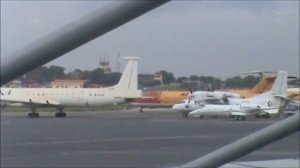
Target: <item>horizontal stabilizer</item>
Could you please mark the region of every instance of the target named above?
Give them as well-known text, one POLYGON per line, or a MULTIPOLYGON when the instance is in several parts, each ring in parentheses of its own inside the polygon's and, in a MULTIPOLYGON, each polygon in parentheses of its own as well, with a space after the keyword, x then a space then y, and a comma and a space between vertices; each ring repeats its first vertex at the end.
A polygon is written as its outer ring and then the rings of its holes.
POLYGON ((275 97, 280 98, 284 100, 289 100, 290 98, 285 95, 272 95, 275 97))

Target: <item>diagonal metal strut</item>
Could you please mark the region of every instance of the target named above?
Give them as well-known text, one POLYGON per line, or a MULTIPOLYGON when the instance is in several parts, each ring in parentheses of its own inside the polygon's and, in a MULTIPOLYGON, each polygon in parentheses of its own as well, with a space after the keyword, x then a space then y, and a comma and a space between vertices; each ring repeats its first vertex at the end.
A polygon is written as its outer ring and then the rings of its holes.
POLYGON ((98 10, 65 26, 64 27, 53 32, 20 50, 12 55, 8 56, 1 60, 1 85, 2 85, 31 70, 53 60, 78 47, 124 24, 161 5, 171 0, 156 0, 138 1, 124 0, 122 1, 116 2, 112 5, 100 10, 98 10))
POLYGON ((228 145, 213 152, 195 160, 181 166, 181 168, 212 168, 217 167, 234 160, 262 147, 278 140, 298 131, 299 131, 299 127, 300 119, 299 112, 293 116, 276 123, 261 130, 247 136, 228 145))

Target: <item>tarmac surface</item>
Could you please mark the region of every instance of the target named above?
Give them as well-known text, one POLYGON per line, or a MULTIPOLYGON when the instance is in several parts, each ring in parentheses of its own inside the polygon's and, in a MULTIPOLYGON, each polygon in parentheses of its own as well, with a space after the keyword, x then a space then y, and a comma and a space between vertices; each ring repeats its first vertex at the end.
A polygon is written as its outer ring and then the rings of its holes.
MULTIPOLYGON (((192 118, 182 118, 181 114, 167 110, 158 109, 154 110, 146 110, 140 114, 138 110, 95 112, 67 112, 67 118, 55 118, 54 113, 46 112, 40 113, 40 118, 27 118, 27 114, 22 112, 1 112, 1 168, 10 167, 58 167, 137 167, 141 168, 146 167, 173 167, 182 165, 258 130, 279 121, 279 119, 248 119, 245 121, 235 121, 229 118, 206 118, 202 119, 192 118)), ((299 132, 294 134, 237 160, 237 161, 243 161, 295 158, 299 158, 299 132)))

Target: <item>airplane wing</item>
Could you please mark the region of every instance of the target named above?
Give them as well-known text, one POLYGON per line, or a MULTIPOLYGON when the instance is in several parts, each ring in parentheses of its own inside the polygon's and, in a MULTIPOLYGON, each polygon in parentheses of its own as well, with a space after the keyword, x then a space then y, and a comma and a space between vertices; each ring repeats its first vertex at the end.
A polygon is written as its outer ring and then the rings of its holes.
POLYGON ((34 103, 32 104, 47 105, 51 105, 56 106, 60 105, 60 102, 53 100, 48 99, 44 99, 38 98, 40 99, 32 98, 25 98, 10 96, 1 96, 1 102, 16 103, 20 103, 29 104, 34 103))

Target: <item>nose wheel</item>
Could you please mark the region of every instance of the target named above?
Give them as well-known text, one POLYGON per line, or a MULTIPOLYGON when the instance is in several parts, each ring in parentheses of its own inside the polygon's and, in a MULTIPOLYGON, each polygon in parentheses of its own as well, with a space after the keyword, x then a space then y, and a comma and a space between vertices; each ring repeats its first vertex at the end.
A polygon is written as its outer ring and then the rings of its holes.
POLYGON ((182 115, 182 117, 187 118, 188 116, 188 112, 183 112, 182 115))
POLYGON ((140 107, 139 112, 142 113, 143 113, 143 107, 140 107))
POLYGON ((247 118, 244 116, 236 116, 235 120, 236 118, 236 121, 240 121, 238 120, 243 121, 247 118))
POLYGON ((58 108, 59 112, 55 113, 55 117, 61 118, 66 117, 66 113, 64 112, 63 111, 63 107, 60 107, 58 108))
POLYGON ((55 117, 62 118, 62 117, 66 117, 66 113, 64 112, 57 112, 56 114, 55 112, 55 117))
POLYGON ((28 112, 28 117, 31 118, 38 118, 39 117, 39 113, 33 112, 29 113, 28 112))
POLYGON ((31 108, 31 113, 28 113, 27 117, 28 116, 30 118, 38 118, 39 117, 39 113, 36 112, 36 109, 34 105, 32 103, 31 108))

